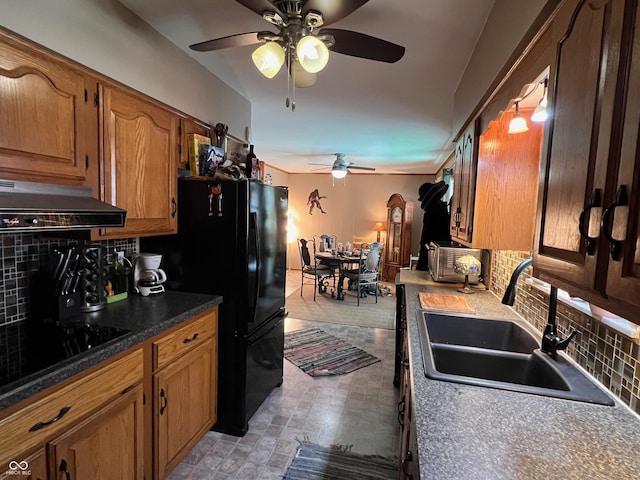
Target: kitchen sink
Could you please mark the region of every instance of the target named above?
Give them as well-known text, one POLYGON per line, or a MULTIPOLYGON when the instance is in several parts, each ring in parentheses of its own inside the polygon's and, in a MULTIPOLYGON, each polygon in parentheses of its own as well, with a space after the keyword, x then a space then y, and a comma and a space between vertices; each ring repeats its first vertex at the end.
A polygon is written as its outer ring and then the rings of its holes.
POLYGON ((540 342, 521 326, 511 321, 482 318, 465 317, 437 314, 423 314, 431 343, 450 344, 513 352, 529 353, 538 348, 540 342))
POLYGON ((613 400, 574 364, 561 355, 554 359, 539 350, 537 339, 524 328, 513 321, 459 316, 418 312, 418 328, 424 369, 427 377, 438 380, 500 389, 604 405, 614 405, 613 400))

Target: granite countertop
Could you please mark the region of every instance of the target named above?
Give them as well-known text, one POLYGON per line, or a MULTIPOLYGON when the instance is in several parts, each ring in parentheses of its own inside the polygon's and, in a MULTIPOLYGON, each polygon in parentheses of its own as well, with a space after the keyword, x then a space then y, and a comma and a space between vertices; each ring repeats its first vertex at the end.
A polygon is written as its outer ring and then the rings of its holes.
POLYGON ((212 295, 168 291, 162 294, 145 297, 133 294, 125 300, 108 305, 105 309, 82 315, 82 320, 86 322, 131 330, 131 332, 118 338, 19 380, 0 389, 0 411, 25 399, 53 385, 89 368, 194 316, 222 303, 222 296, 212 295))
MULTIPOLYGON (((516 480, 539 479, 581 479, 640 478, 640 419, 619 401, 612 407, 429 379, 424 374, 416 318, 421 310, 418 295, 421 291, 456 294, 456 286, 431 282, 425 272, 403 271, 397 283, 405 284, 411 372, 413 379, 416 428, 421 479, 505 479, 516 480)), ((476 293, 465 297, 480 315, 523 321, 512 309, 506 306, 490 291, 479 289, 476 293)))

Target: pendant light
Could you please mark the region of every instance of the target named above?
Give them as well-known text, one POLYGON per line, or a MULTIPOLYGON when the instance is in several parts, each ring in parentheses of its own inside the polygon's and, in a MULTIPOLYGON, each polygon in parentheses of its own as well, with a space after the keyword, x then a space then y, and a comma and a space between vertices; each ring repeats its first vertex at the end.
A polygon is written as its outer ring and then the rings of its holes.
POLYGON ((536 107, 530 119, 535 122, 544 122, 548 118, 547 105, 548 80, 549 79, 545 78, 544 83, 544 92, 542 97, 539 103, 536 107))
POLYGON ((524 117, 520 114, 519 107, 519 101, 515 101, 515 113, 509 124, 508 134, 513 134, 522 133, 528 131, 527 123, 524 117))

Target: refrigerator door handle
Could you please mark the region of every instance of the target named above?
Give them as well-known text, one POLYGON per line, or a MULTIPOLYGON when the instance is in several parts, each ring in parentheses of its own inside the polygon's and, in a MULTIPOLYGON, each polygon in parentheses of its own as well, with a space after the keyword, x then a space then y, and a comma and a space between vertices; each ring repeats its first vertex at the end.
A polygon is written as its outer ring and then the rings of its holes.
POLYGON ((250 212, 250 220, 251 224, 249 228, 253 230, 253 237, 256 259, 256 265, 255 286, 254 290, 252 324, 256 321, 258 306, 259 291, 260 287, 261 269, 260 235, 257 223, 257 212, 250 212))

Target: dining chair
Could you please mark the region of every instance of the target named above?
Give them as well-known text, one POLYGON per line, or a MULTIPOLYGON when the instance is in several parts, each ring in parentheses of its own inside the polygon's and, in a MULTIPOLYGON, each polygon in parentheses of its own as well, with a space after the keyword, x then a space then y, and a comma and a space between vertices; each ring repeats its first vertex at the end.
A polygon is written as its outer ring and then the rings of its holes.
POLYGON ((307 240, 299 237, 298 242, 301 264, 301 298, 303 294, 304 285, 309 285, 313 284, 314 298, 314 302, 316 299, 316 288, 322 293, 326 292, 329 277, 333 278, 334 286, 335 284, 335 273, 332 267, 316 263, 315 254, 315 242, 312 240, 307 240), (310 251, 309 244, 311 244, 313 255, 310 251), (305 281, 305 279, 314 281, 311 283, 305 281))
POLYGON ((382 254, 384 247, 382 243, 375 242, 373 243, 362 243, 360 249, 360 255, 357 269, 350 270, 343 272, 343 276, 349 280, 350 285, 353 285, 357 292, 357 304, 359 307, 360 298, 364 298, 372 289, 377 300, 379 289, 380 268, 381 264, 382 254))

